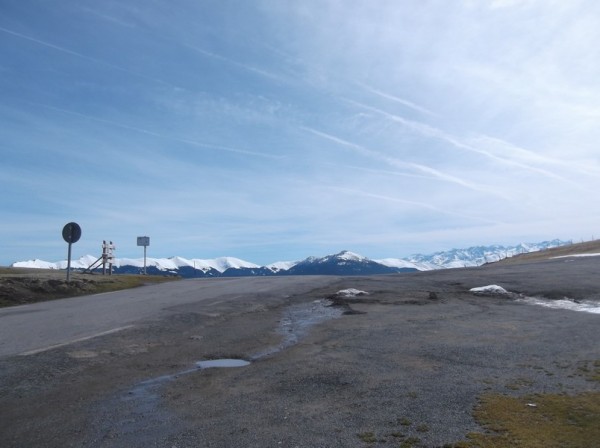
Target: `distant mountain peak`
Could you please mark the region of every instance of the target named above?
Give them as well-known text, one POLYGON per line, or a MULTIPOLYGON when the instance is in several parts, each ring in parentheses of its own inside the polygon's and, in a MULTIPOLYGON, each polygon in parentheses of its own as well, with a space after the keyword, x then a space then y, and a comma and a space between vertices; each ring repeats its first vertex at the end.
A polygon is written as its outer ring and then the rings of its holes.
POLYGON ((367 258, 363 256, 347 250, 344 250, 339 253, 332 256, 333 257, 341 260, 345 260, 360 261, 367 260, 367 258))

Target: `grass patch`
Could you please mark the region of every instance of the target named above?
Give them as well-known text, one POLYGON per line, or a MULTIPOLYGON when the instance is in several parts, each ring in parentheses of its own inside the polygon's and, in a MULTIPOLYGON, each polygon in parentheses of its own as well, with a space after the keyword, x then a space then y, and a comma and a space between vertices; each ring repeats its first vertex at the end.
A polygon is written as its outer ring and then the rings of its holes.
POLYGON ((593 381, 600 382, 600 359, 595 361, 583 361, 577 368, 578 374, 585 377, 589 381, 593 381))
POLYGON ((429 426, 426 424, 421 424, 415 429, 419 432, 424 433, 429 431, 429 426))
POLYGON ((574 447, 586 448, 598 445, 600 438, 600 392, 589 392, 573 396, 553 394, 535 395, 520 397, 512 397, 501 395, 486 395, 482 397, 480 406, 474 412, 475 419, 491 433, 470 433, 467 440, 453 445, 462 447, 493 448, 525 447, 529 448, 574 447))
POLYGON ((366 443, 373 443, 377 442, 377 438, 373 432, 365 432, 357 434, 357 437, 362 441, 366 443))
POLYGON ((5 268, 0 270, 0 307, 19 305, 77 296, 109 292, 132 288, 148 284, 160 283, 177 279, 176 277, 158 276, 131 275, 117 274, 110 276, 83 274, 76 272, 72 273, 70 282, 66 283, 66 275, 64 271, 51 270, 21 269, 5 268))
POLYGON ((509 383, 504 386, 508 389, 513 390, 519 390, 525 387, 529 387, 533 385, 533 381, 529 379, 525 378, 518 378, 513 381, 509 383))
POLYGON ((408 418, 404 417, 398 419, 398 423, 403 426, 410 426, 412 423, 408 418))
POLYGON ((410 448, 417 447, 421 445, 421 440, 418 438, 414 437, 410 437, 402 442, 400 445, 400 448, 410 448))

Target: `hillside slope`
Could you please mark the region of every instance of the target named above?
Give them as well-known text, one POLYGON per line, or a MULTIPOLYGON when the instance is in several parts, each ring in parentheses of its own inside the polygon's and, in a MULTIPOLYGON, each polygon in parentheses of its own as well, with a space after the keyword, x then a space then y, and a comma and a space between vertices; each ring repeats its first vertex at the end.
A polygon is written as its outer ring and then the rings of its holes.
POLYGON ((576 243, 564 246, 546 249, 544 250, 516 255, 502 260, 493 264, 507 264, 522 263, 546 260, 558 257, 592 254, 600 254, 600 240, 590 241, 591 242, 576 243))

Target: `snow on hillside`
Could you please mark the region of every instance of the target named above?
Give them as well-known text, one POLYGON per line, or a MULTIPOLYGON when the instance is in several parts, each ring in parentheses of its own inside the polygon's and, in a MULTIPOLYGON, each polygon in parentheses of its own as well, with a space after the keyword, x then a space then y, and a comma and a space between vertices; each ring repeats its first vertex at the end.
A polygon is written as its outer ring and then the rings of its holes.
POLYGON ((403 268, 409 268, 416 269, 422 271, 430 270, 434 269, 438 269, 441 267, 432 267, 431 264, 425 263, 417 263, 409 261, 403 259, 393 258, 387 258, 383 259, 372 260, 385 266, 402 269, 403 268))
MULTIPOLYGON (((56 262, 49 262, 37 259, 32 260, 13 263, 11 266, 13 267, 26 268, 49 269, 66 269, 68 264, 67 260, 56 262)), ((71 267, 75 269, 85 269, 97 259, 91 255, 87 255, 75 260, 71 260, 71 267)))
POLYGON ((217 271, 222 272, 230 268, 259 268, 260 266, 256 264, 245 261, 237 258, 231 257, 222 257, 212 260, 204 260, 209 261, 213 264, 211 264, 217 271))
POLYGON ((56 263, 47 262, 39 259, 30 260, 26 261, 16 262, 11 265, 12 267, 23 268, 49 269, 57 269, 56 263))
POLYGON ((340 253, 333 256, 334 257, 340 260, 351 261, 363 261, 368 259, 364 256, 345 250, 341 252, 340 253))
POLYGON ((264 266, 273 272, 287 271, 288 270, 297 264, 299 262, 279 261, 281 262, 277 262, 264 266))
POLYGON ((503 246, 499 245, 485 246, 477 246, 464 249, 454 249, 447 251, 438 252, 428 255, 413 255, 407 260, 416 264, 420 263, 433 269, 448 268, 471 267, 479 266, 488 263, 499 261, 503 259, 524 253, 534 252, 564 245, 569 244, 569 242, 558 240, 552 240, 539 243, 524 243, 514 246, 503 246))
MULTIPOLYGON (((182 267, 190 267, 199 270, 206 271, 214 269, 221 273, 230 268, 256 268, 260 266, 234 257, 222 257, 214 259, 187 259, 180 257, 173 257, 169 258, 146 258, 146 267, 154 267, 161 271, 175 271, 182 267)), ((60 261, 54 263, 36 259, 34 260, 13 263, 12 267, 51 269, 66 269, 67 265, 67 261, 60 261)), ((145 259, 141 258, 134 259, 128 258, 115 258, 113 265, 116 269, 123 266, 130 266, 139 268, 143 268, 145 259)), ((86 255, 76 260, 72 260, 71 265, 72 269, 86 269, 96 261, 97 257, 86 255)))
POLYGON ((586 257, 593 257, 600 256, 600 253, 583 253, 581 254, 575 254, 567 255, 552 257, 554 259, 566 258, 570 258, 575 257, 575 258, 586 257))

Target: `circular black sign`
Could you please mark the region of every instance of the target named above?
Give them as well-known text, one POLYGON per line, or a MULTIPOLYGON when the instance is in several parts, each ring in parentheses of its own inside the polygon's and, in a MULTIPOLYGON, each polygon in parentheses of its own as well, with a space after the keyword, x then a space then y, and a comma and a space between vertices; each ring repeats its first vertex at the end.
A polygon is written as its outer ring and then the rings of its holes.
POLYGON ((81 229, 78 224, 74 222, 70 222, 63 227, 62 233, 63 239, 68 243, 75 243, 80 240, 81 234, 81 229))

